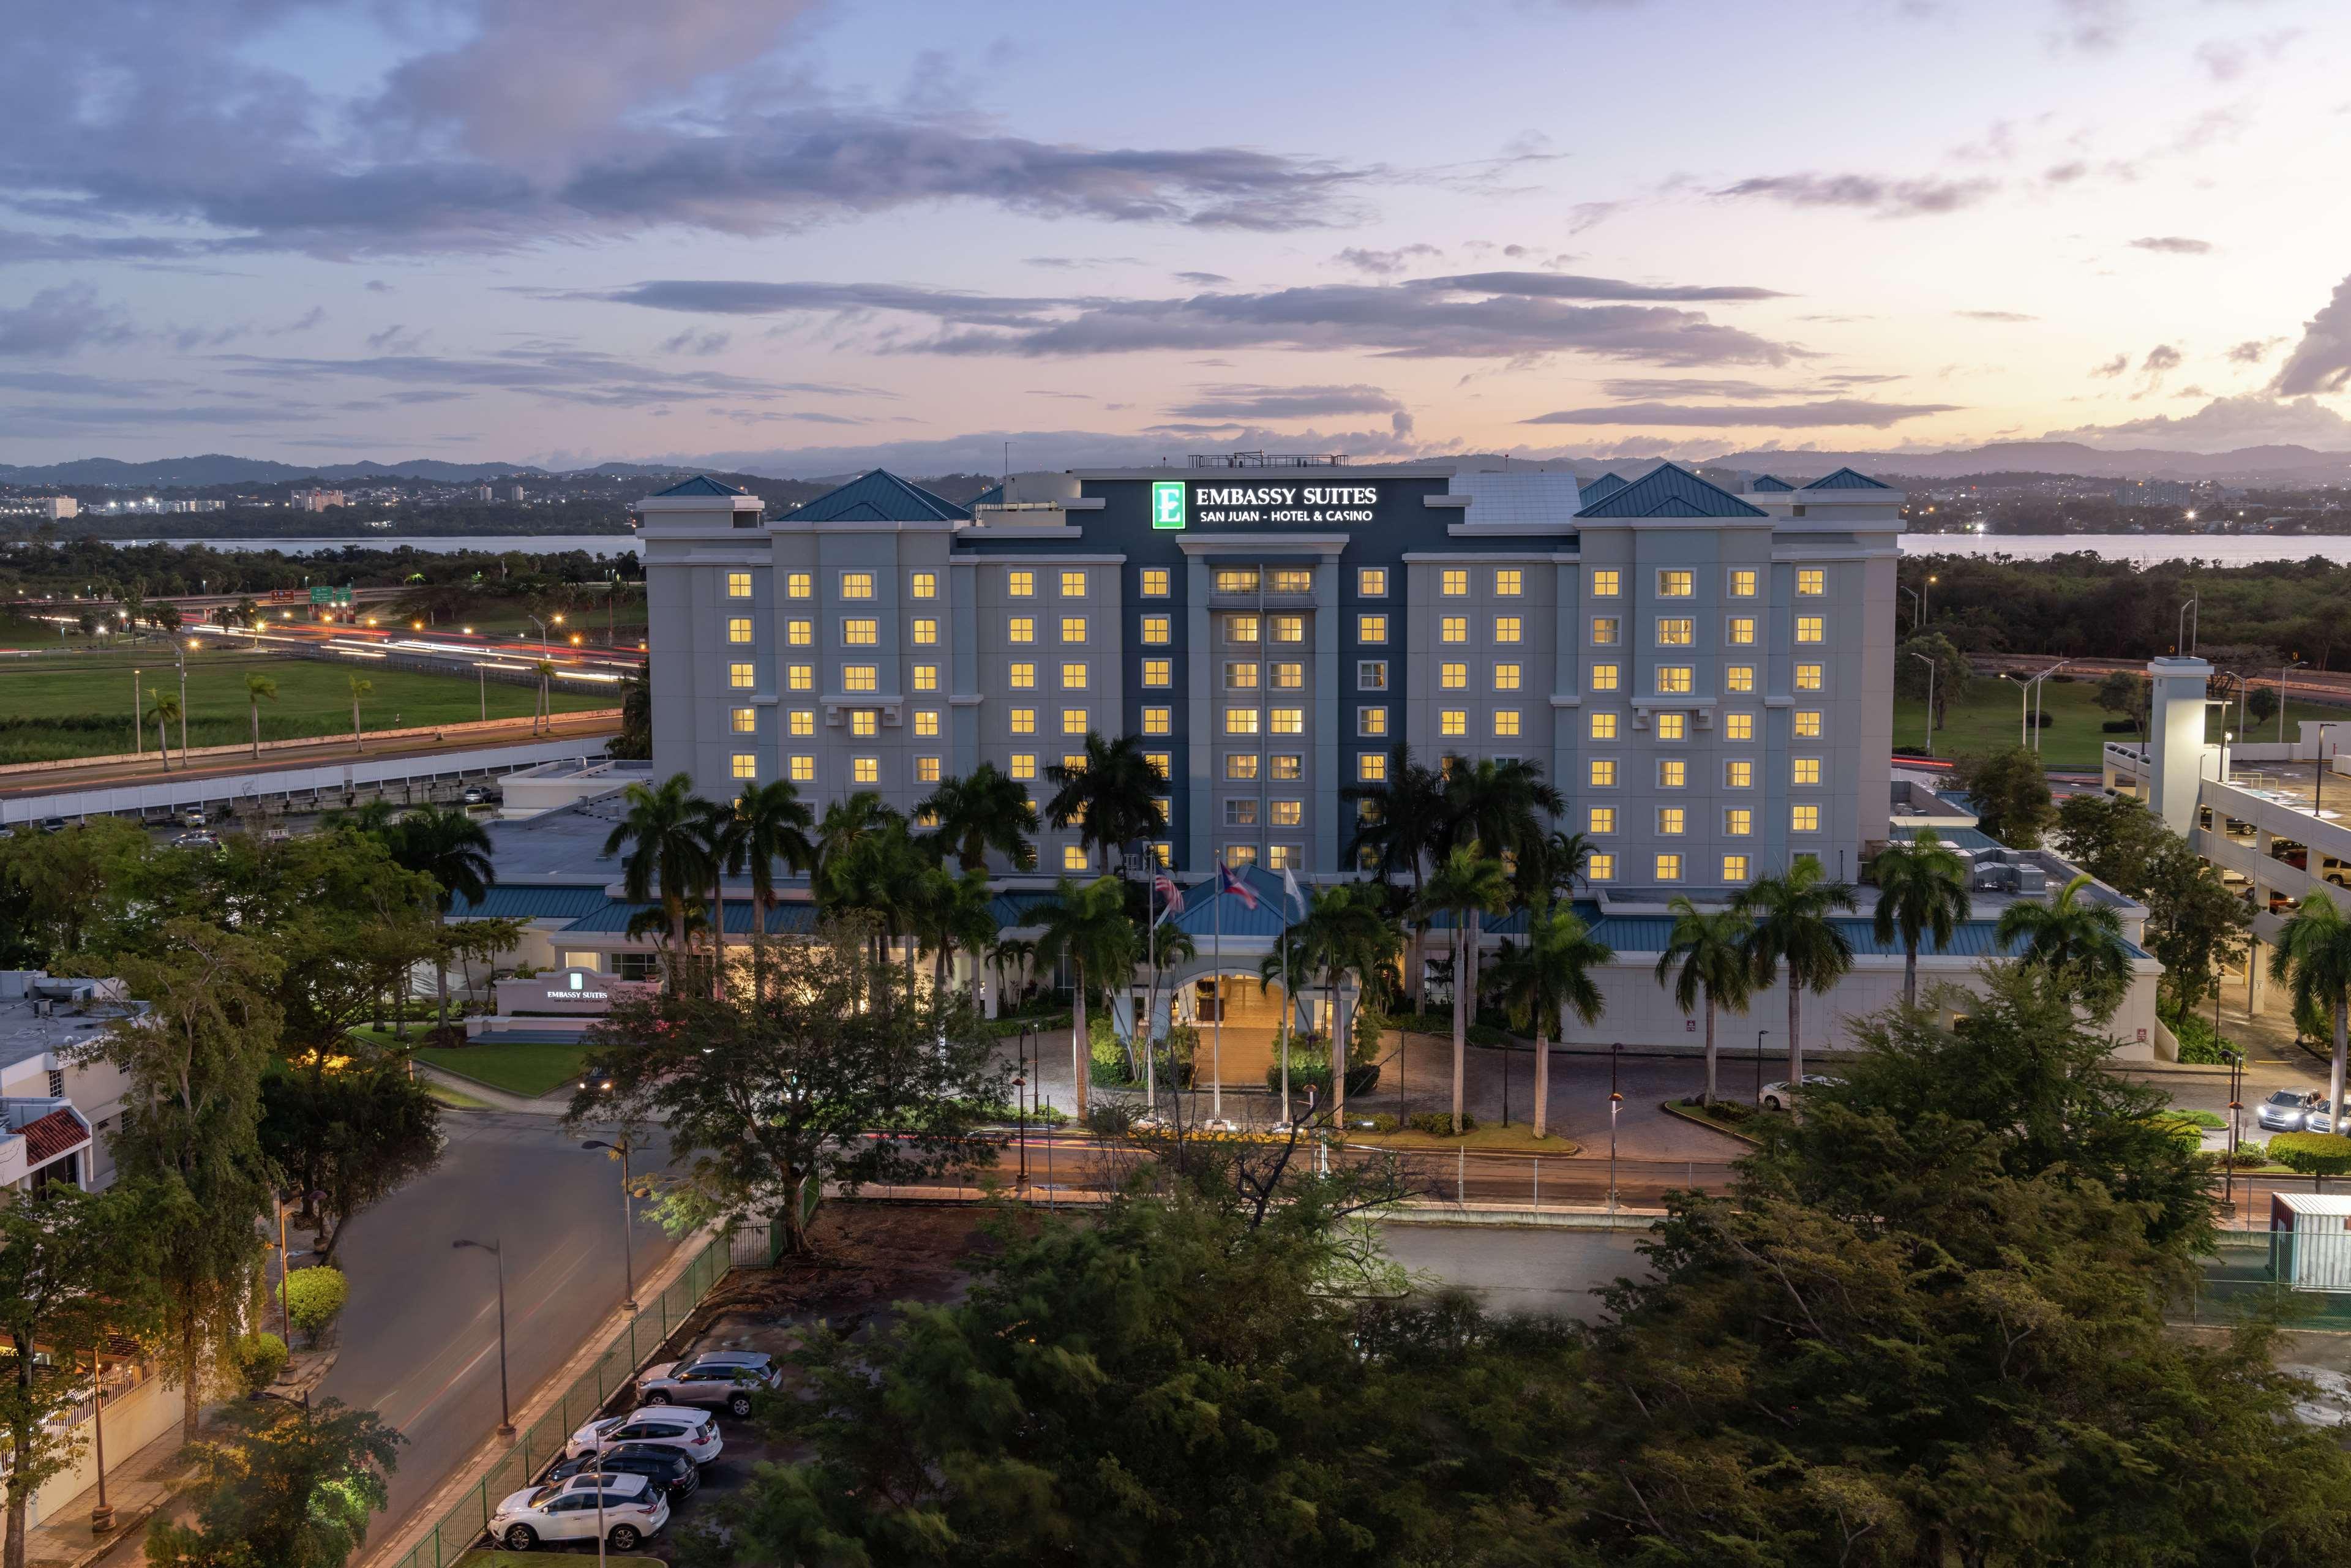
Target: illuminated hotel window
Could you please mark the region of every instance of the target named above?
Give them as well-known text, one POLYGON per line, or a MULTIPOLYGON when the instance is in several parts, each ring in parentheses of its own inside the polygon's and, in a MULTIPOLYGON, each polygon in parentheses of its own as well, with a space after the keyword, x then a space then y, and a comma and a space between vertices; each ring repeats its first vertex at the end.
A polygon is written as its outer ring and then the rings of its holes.
POLYGON ((1027 644, 1035 643, 1035 621, 1033 617, 1018 616, 1008 619, 1008 642, 1017 644, 1027 644))
POLYGON ((913 665, 913 688, 919 692, 933 692, 938 689, 938 665, 924 664, 913 665))
POLYGON ((1825 572, 1823 569, 1799 569, 1796 575, 1796 591, 1800 596, 1813 597, 1825 595, 1825 572))
POLYGON ((1603 664, 1591 666, 1590 688, 1594 691, 1614 691, 1619 689, 1619 666, 1613 664, 1603 664))
POLYGON ((1466 569, 1446 569, 1441 571, 1440 583, 1440 593, 1444 596, 1465 596, 1468 591, 1468 573, 1466 569))
POLYGON ((1440 664, 1439 674, 1440 689, 1467 689, 1467 664, 1447 662, 1440 664))
POLYGON ((1589 764, 1589 784, 1595 788, 1614 788, 1617 783, 1617 761, 1614 758, 1593 758, 1589 764))
POLYGON ((791 572, 787 575, 787 592, 790 599, 808 599, 812 597, 813 588, 812 574, 806 572, 791 572))
POLYGON ((1616 597, 1621 593, 1621 574, 1615 570, 1595 570, 1591 572, 1591 596, 1601 598, 1616 597))
POLYGON ((878 690, 877 665, 852 664, 843 666, 843 690, 849 692, 871 692, 878 690))
POLYGON ((1728 592, 1730 597, 1750 598, 1757 595, 1759 577, 1756 570, 1750 569, 1732 569, 1728 575, 1728 592))
POLYGON ((726 574, 726 590, 728 598, 747 599, 752 595, 752 574, 747 571, 731 571, 726 574))
POLYGON ((757 728, 757 714, 755 709, 747 707, 737 707, 730 710, 731 729, 737 733, 754 733, 757 728))
POLYGON ((1687 729, 1687 716, 1679 713, 1656 715, 1656 738, 1666 741, 1680 741, 1686 738, 1687 729))
POLYGON ((789 775, 792 781, 803 783, 812 781, 815 777, 815 760, 812 756, 796 755, 789 758, 789 775))
POLYGON ((732 756, 731 774, 733 778, 739 779, 754 779, 758 777, 757 754, 737 753, 732 756))
POLYGON ((1613 740, 1618 737, 1618 716, 1613 713, 1594 712, 1590 716, 1590 737, 1598 740, 1613 740))
POLYGON ((1384 614, 1364 614, 1358 617, 1358 641, 1364 643, 1384 644, 1387 640, 1387 617, 1384 614))
POLYGON ((1494 575, 1494 592, 1496 596, 1505 597, 1519 596, 1522 590, 1522 572, 1516 569, 1497 569, 1494 575))
POLYGON ((936 645, 938 639, 938 622, 932 618, 915 618, 911 622, 911 639, 913 643, 919 646, 936 645))
POLYGON ((1165 597, 1171 592, 1171 572, 1165 569, 1143 569, 1140 577, 1140 592, 1143 597, 1165 597))
POLYGON ((874 574, 869 571, 845 571, 841 574, 840 596, 845 600, 861 600, 873 598, 875 583, 874 574))
POLYGON ((813 710, 791 710, 789 721, 790 734, 795 737, 810 737, 814 735, 816 716, 813 710))
POLYGON ((1667 598, 1690 597, 1694 591, 1694 573, 1687 570, 1658 570, 1656 576, 1656 591, 1659 597, 1667 598))
POLYGON ((872 757, 852 758, 852 781, 861 784, 879 783, 879 759, 872 757))
POLYGON ((1033 597, 1035 592, 1035 575, 1033 571, 1025 570, 1013 570, 1008 573, 1008 593, 1009 597, 1033 597))
POLYGON ((1594 853, 1586 861, 1585 880, 1593 882, 1606 882, 1614 880, 1615 869, 1615 857, 1609 853, 1594 853))
POLYGON ((1724 716, 1725 739, 1734 741, 1750 741, 1753 737, 1754 716, 1747 713, 1729 713, 1724 716))
POLYGON ((747 663, 735 663, 728 665, 730 686, 737 689, 749 689, 756 685, 755 666, 747 663))
POLYGON ((1682 879, 1683 857, 1677 853, 1660 853, 1655 857, 1655 873, 1656 880, 1662 882, 1677 882, 1682 879))
POLYGON ((937 573, 927 570, 918 570, 911 573, 909 582, 909 597, 915 600, 929 600, 937 597, 937 573))
POLYGON ((1019 690, 1033 689, 1036 684, 1036 664, 1032 662, 1013 662, 1008 667, 1008 680, 1011 688, 1019 690))

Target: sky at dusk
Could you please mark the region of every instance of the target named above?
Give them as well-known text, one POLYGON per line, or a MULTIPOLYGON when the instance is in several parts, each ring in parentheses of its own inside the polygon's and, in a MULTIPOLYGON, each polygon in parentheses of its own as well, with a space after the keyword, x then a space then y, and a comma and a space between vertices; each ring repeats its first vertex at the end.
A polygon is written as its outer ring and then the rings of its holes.
POLYGON ((1467 452, 1700 457, 1761 446, 1916 450, 2043 436, 2207 452, 2278 441, 2351 451, 2351 213, 2340 196, 2351 144, 2351 5, 2311 0, 1457 0, 1313 5, 822 5, 750 0, 86 1, 19 11, 0 67, 0 463, 224 452, 287 460, 683 461, 809 476, 882 462, 913 471, 1057 467, 1249 447, 1403 458, 1467 452))

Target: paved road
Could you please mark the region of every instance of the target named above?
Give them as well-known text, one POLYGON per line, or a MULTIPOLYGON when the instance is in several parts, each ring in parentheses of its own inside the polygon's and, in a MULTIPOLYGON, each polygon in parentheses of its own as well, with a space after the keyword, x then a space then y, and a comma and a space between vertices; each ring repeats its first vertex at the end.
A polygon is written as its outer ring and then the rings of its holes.
MULTIPOLYGON (((526 743, 539 738, 597 740, 618 732, 618 718, 610 716, 559 716, 537 736, 528 716, 473 728, 442 740, 430 734, 395 738, 370 737, 361 750, 347 737, 320 739, 314 744, 269 749, 256 765, 249 752, 214 758, 197 758, 185 767, 175 760, 169 777, 172 780, 242 775, 255 770, 308 768, 338 762, 472 750, 526 743)), ((152 758, 143 763, 110 763, 30 772, 0 771, 0 798, 33 796, 166 779, 160 763, 152 758)))
POLYGON ((1395 1224, 1381 1227, 1381 1238, 1391 1256, 1415 1274, 1469 1290, 1492 1312, 1557 1314, 1590 1321, 1600 1305, 1592 1292, 1621 1277, 1644 1278, 1649 1270, 1637 1250, 1641 1237, 1628 1232, 1395 1224))
MULTIPOLYGON (((450 1113, 448 1153, 439 1169, 352 1223, 345 1250, 353 1297, 342 1321, 341 1353, 321 1392, 375 1410, 409 1438, 392 1486, 391 1518, 402 1517, 489 1433, 499 1418, 496 1275, 492 1259, 478 1250, 452 1249, 459 1236, 497 1241, 506 1249, 509 1390, 515 1406, 574 1352, 590 1330, 623 1298, 623 1270, 618 1171, 603 1155, 583 1151, 544 1117, 493 1113, 450 1113)), ((635 1260, 641 1275, 667 1255, 673 1243, 642 1216, 634 1229, 635 1260)))

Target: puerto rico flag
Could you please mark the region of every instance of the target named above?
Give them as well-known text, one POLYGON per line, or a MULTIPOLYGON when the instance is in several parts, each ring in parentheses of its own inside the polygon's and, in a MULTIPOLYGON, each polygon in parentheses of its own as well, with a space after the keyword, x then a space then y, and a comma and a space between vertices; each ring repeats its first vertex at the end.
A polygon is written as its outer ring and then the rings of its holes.
POLYGON ((1218 865, 1218 893, 1229 892, 1240 901, 1246 909, 1255 912, 1260 901, 1253 889, 1219 859, 1218 865))
POLYGON ((1154 881, 1155 890, 1162 901, 1164 919, 1182 913, 1186 905, 1181 889, 1165 873, 1155 873, 1154 881))

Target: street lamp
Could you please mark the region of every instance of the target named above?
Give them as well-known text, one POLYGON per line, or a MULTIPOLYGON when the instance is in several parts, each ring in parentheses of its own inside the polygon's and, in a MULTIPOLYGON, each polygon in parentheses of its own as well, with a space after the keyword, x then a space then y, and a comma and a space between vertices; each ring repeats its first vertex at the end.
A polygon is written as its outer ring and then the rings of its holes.
POLYGON ((477 1249, 492 1254, 496 1265, 501 1417, 497 1434, 501 1438, 511 1439, 517 1435, 512 1422, 508 1387, 507 1335, 504 1304, 502 1245, 499 1241, 483 1242, 467 1239, 453 1240, 453 1249, 477 1249))
POLYGON ((2278 690, 2278 739, 2281 745, 2284 742, 2285 737, 2287 676, 2294 668, 2307 667, 2307 662, 2296 658, 2282 668, 2278 690))
POLYGON ((1938 667, 1936 660, 1927 654, 1913 653, 1908 655, 1928 664, 1929 675, 1927 700, 1927 712, 1925 743, 1925 754, 1931 758, 1933 755, 1934 701, 1935 684, 1938 667))
POLYGON ((1754 1106, 1760 1110, 1761 1104, 1761 1079, 1764 1051, 1764 1040, 1771 1030, 1759 1028, 1755 1059, 1754 1087, 1754 1106))
POLYGON ((623 1219, 625 1308, 634 1312, 638 1306, 633 1289, 632 1186, 628 1163, 633 1144, 626 1134, 616 1134, 617 1142, 592 1139, 582 1141, 582 1150, 606 1150, 617 1155, 621 1164, 623 1219))
POLYGON ((1903 592, 1909 595, 1914 600, 1914 634, 1923 622, 1923 599, 1919 591, 1904 585, 1897 585, 1903 592))
POLYGON ((1610 1153, 1608 1209, 1613 1216, 1618 1204, 1617 1174, 1617 1124, 1624 1098, 1618 1089, 1618 1066, 1621 1056, 1622 1043, 1612 1043, 1611 1068, 1612 1087, 1609 1098, 1610 1118, 1610 1153))

